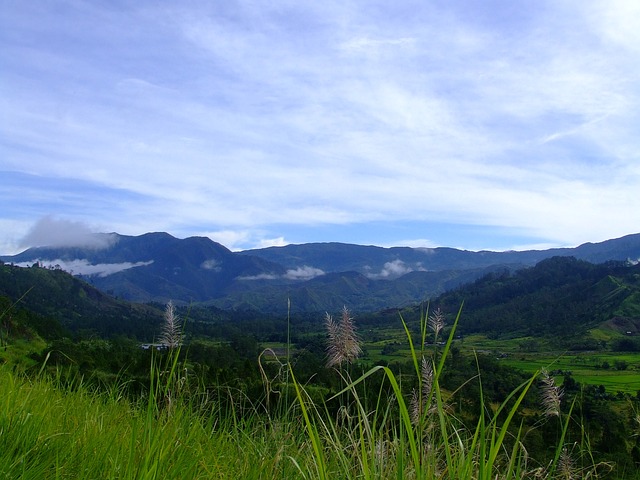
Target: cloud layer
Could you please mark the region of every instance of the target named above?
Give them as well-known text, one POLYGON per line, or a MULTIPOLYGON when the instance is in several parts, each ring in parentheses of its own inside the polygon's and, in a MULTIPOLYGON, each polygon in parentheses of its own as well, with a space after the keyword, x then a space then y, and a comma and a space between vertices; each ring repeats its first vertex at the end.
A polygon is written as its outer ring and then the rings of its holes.
MULTIPOLYGON (((132 234, 163 230, 182 236, 205 233, 233 249, 326 239, 378 244, 424 239, 426 244, 489 248, 501 236, 512 245, 530 243, 569 244, 601 240, 637 231, 640 224, 640 140, 636 125, 640 125, 640 6, 632 0, 509 2, 503 0, 442 2, 257 2, 251 1, 137 2, 126 5, 63 2, 57 6, 36 0, 5 5, 0 21, 0 59, 3 69, 0 163, 0 222, 25 229, 36 219, 49 214, 107 226, 108 231, 132 234)), ((22 232, 5 233, 0 245, 14 245, 22 232)), ((26 236, 28 242, 42 242, 37 231, 26 236)))
POLYGON ((110 247, 117 240, 116 236, 112 234, 98 233, 93 232, 88 225, 82 222, 59 219, 48 216, 37 221, 20 242, 23 247, 80 247, 101 249, 110 247))
POLYGON ((269 274, 263 274, 252 276, 246 276, 238 277, 238 280, 248 281, 263 280, 273 280, 282 279, 298 281, 305 281, 325 274, 325 272, 318 268, 305 265, 303 266, 292 269, 288 269, 283 275, 269 274))
POLYGON ((58 259, 53 260, 36 260, 36 262, 18 263, 15 265, 25 267, 29 267, 34 263, 39 263, 42 267, 49 268, 59 268, 67 272, 77 275, 105 277, 126 270, 137 267, 146 266, 152 264, 153 260, 142 262, 127 262, 107 264, 91 264, 85 259, 66 260, 58 259))
POLYGON ((386 262, 380 272, 366 274, 369 278, 376 279, 394 279, 414 271, 426 271, 426 269, 419 265, 413 267, 398 259, 390 262, 386 262))

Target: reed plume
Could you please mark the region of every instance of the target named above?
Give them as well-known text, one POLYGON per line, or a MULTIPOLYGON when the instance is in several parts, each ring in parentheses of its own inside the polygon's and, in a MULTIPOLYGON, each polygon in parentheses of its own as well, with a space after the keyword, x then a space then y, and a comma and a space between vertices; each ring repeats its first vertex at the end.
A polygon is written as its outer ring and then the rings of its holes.
POLYGON ((326 312, 325 319, 325 325, 327 329, 328 336, 327 357, 327 367, 341 366, 343 362, 352 363, 362 352, 360 341, 358 337, 353 319, 346 305, 343 309, 340 319, 337 323, 330 314, 326 312))
POLYGON ((559 478, 567 480, 573 480, 578 478, 578 472, 573 459, 567 447, 564 447, 561 452, 559 457, 558 464, 557 473, 559 474, 559 478))
POLYGON ((563 395, 563 391, 561 387, 557 386, 553 377, 550 376, 547 370, 543 369, 541 373, 542 379, 542 403, 545 409, 545 416, 560 416, 560 409, 561 399, 563 395))
POLYGON ((170 300, 166 306, 164 314, 164 322, 160 339, 161 343, 172 349, 180 346, 182 342, 182 328, 181 321, 178 315, 176 314, 173 302, 170 300))
POLYGON ((436 339, 440 332, 444 327, 445 321, 445 317, 443 313, 439 307, 428 319, 428 325, 430 329, 434 332, 436 339))
POLYGON ((410 410, 411 420, 414 425, 419 425, 423 412, 427 405, 433 385, 433 364, 422 356, 421 369, 421 385, 420 394, 415 389, 412 391, 412 395, 410 403, 410 410))

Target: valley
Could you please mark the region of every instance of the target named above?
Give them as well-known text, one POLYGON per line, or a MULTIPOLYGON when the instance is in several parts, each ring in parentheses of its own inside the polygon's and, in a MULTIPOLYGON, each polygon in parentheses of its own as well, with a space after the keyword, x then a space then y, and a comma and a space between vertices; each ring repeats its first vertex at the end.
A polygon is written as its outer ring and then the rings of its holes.
MULTIPOLYGON (((447 430, 472 431, 475 426, 491 446, 483 412, 493 412, 490 423, 503 431, 509 449, 519 449, 507 439, 520 435, 511 420, 517 418, 526 433, 525 447, 540 465, 557 463, 565 437, 585 445, 580 458, 585 472, 613 464, 610 478, 633 478, 640 451, 633 419, 640 409, 640 263, 616 260, 593 263, 570 256, 553 256, 521 269, 500 265, 426 300, 375 309, 365 295, 360 302, 371 307, 358 310, 345 302, 354 294, 359 273, 335 273, 351 290, 341 294, 329 273, 301 283, 311 301, 296 309, 297 291, 290 282, 273 289, 270 298, 284 297, 284 304, 273 310, 257 308, 260 303, 244 302, 242 308, 221 308, 211 301, 176 303, 176 313, 181 322, 179 349, 170 349, 162 343, 167 304, 160 302, 133 303, 92 286, 96 279, 70 275, 61 268, 36 263, 28 267, 0 263, 0 377, 8 380, 7 372, 18 372, 30 381, 56 383, 55 390, 71 396, 78 390, 97 395, 117 393, 119 400, 142 405, 155 415, 177 400, 184 408, 185 422, 204 407, 193 402, 206 397, 206 409, 215 406, 214 418, 229 426, 226 435, 250 452, 246 438, 264 435, 256 431, 250 434, 241 418, 250 418, 253 425, 280 421, 287 432, 278 442, 295 435, 300 443, 325 441, 335 471, 345 459, 339 412, 350 405, 357 409, 349 415, 372 433, 363 442, 374 445, 390 435, 400 442, 421 442, 422 438, 410 421, 409 408, 419 390, 426 400, 435 391, 432 407, 441 417, 438 456, 449 450, 447 430), (353 326, 339 331, 358 344, 357 360, 327 369, 327 312, 339 326, 347 314, 353 326), (562 439, 557 438, 558 426, 546 419, 539 398, 545 387, 540 373, 545 371, 562 398, 557 414, 564 422, 562 439), (385 411, 379 431, 365 424, 385 411), (315 426, 326 424, 333 430, 320 435, 315 426), (420 390, 436 376, 435 390, 420 390), (424 371, 425 362, 432 365, 430 373, 424 371), (141 348, 151 342, 160 348, 141 348)), ((450 468, 461 468, 469 452, 463 449, 458 457, 449 457, 450 468)), ((402 291, 400 279, 384 281, 386 290, 402 291)), ((310 467, 316 463, 311 450, 297 460, 310 467)), ((418 460, 404 457, 398 471, 418 460)), ((209 412, 202 419, 213 421, 209 412)))

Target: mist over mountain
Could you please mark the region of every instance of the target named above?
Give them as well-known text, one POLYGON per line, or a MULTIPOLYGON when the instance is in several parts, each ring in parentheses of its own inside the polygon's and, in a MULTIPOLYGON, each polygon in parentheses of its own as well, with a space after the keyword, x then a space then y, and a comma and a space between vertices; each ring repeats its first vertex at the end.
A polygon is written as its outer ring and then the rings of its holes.
POLYGON ((575 248, 500 252, 482 251, 476 252, 443 247, 437 248, 381 247, 334 243, 312 243, 234 252, 206 237, 193 237, 178 239, 166 233, 148 233, 137 237, 113 234, 100 234, 103 241, 90 243, 87 239, 73 247, 55 246, 31 248, 17 255, 0 257, 2 261, 22 266, 30 266, 37 263, 45 267, 64 270, 84 279, 103 291, 126 300, 141 302, 173 300, 182 303, 204 303, 230 309, 254 309, 272 312, 284 312, 290 299, 293 311, 314 311, 333 310, 344 305, 362 311, 373 311, 389 307, 403 306, 428 299, 461 285, 474 281, 490 272, 518 270, 554 256, 569 256, 593 263, 599 263, 611 260, 637 262, 640 257, 640 233, 598 243, 587 243, 575 248))

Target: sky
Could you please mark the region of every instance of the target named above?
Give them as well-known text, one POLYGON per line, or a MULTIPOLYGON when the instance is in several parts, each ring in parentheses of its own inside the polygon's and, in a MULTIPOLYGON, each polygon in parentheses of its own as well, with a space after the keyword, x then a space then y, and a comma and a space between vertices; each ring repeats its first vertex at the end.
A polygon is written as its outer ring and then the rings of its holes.
POLYGON ((332 241, 368 245, 427 247, 444 246, 476 250, 502 250, 574 246, 640 232, 640 4, 635 0, 426 0, 416 1, 192 0, 82 1, 8 0, 0 2, 0 254, 13 254, 32 246, 87 243, 97 231, 131 235, 163 230, 177 237, 207 236, 233 250, 299 243, 332 241))

